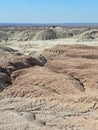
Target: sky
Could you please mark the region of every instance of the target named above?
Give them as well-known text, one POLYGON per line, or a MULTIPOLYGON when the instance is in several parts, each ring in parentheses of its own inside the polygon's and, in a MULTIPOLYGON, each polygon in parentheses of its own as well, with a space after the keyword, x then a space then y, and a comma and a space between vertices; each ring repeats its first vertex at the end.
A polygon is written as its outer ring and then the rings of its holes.
POLYGON ((0 23, 97 23, 98 21, 98 0, 0 0, 0 23))

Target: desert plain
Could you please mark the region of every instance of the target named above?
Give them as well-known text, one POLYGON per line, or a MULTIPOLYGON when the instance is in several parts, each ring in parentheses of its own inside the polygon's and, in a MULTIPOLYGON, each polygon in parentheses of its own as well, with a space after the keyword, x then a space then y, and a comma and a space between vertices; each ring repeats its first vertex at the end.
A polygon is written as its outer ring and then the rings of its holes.
POLYGON ((98 27, 64 27, 60 26, 30 27, 15 27, 9 26, 11 27, 0 27, 0 130, 98 130, 98 27))

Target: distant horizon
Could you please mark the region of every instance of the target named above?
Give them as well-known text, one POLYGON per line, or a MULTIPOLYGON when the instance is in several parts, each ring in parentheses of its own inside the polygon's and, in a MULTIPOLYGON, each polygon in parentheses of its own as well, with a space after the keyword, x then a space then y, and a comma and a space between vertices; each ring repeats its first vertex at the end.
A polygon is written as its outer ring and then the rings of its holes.
POLYGON ((98 27, 98 23, 0 23, 0 27, 7 26, 37 26, 41 27, 48 26, 60 26, 65 27, 63 26, 68 27, 98 27))
POLYGON ((98 22, 60 22, 56 23, 52 22, 49 23, 45 22, 35 22, 37 23, 29 22, 0 22, 0 24, 98 24, 98 22))
POLYGON ((35 22, 37 23, 29 22, 0 22, 0 24, 43 24, 41 25, 46 24, 51 24, 49 25, 54 24, 60 24, 58 25, 63 24, 98 24, 98 22, 72 22, 66 23, 68 22, 63 23, 65 22, 59 23, 51 23, 53 22, 48 23, 42 22, 43 23, 35 22))
POLYGON ((50 23, 46 22, 33 22, 35 23, 31 22, 0 22, 0 24, 97 24, 98 22, 56 22, 58 23, 54 22, 48 22, 50 23))

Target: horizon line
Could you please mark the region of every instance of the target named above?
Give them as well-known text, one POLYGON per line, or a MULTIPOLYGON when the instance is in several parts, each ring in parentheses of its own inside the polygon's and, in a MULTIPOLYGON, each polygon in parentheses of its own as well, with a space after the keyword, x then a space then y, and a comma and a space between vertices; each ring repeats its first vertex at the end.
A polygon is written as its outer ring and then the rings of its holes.
POLYGON ((11 27, 15 26, 14 27, 20 26, 19 27, 27 26, 28 27, 32 26, 35 27, 33 26, 37 27, 40 26, 38 27, 43 27, 50 26, 50 27, 54 26, 54 27, 58 26, 65 27, 98 27, 98 23, 0 23, 0 27, 9 27, 7 26, 11 27))
POLYGON ((98 22, 48 22, 50 23, 46 22, 0 22, 0 24, 98 24, 98 22))

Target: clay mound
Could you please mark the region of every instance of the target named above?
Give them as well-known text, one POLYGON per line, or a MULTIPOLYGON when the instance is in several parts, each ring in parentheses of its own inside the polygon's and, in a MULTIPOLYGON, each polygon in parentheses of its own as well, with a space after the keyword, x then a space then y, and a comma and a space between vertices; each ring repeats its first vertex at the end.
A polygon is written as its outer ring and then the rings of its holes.
POLYGON ((53 29, 49 29, 47 30, 43 30, 37 33, 33 38, 35 40, 45 40, 56 39, 56 35, 55 31, 51 30, 53 29))
POLYGON ((87 31, 91 30, 91 28, 86 27, 84 28, 72 28, 68 29, 74 34, 72 35, 75 35, 81 34, 87 31))
POLYGON ((2 90, 9 86, 12 82, 11 77, 10 77, 13 72, 17 70, 31 67, 37 65, 42 66, 46 63, 45 62, 37 60, 38 59, 28 56, 20 55, 12 53, 0 53, 0 58, 1 56, 0 63, 0 91, 4 91, 2 90))
POLYGON ((64 28, 65 27, 56 27, 53 29, 56 33, 56 37, 59 38, 68 38, 73 36, 73 34, 69 28, 69 30, 64 28))
POLYGON ((61 33, 65 31, 65 28, 63 27, 58 26, 58 27, 53 28, 56 32, 61 33))
POLYGON ((92 92, 95 88, 96 92, 98 88, 98 81, 97 83, 98 77, 97 78, 98 72, 98 47, 94 46, 78 45, 60 45, 55 47, 54 47, 50 49, 46 49, 44 53, 47 55, 47 62, 45 66, 53 71, 54 71, 58 73, 65 73, 75 77, 79 79, 83 83, 85 88, 93 88, 92 92))
POLYGON ((89 28, 85 28, 87 27, 83 28, 79 29, 81 28, 71 28, 59 27, 59 26, 52 29, 56 32, 56 37, 59 38, 67 38, 77 35, 81 34, 91 29, 89 28))
POLYGON ((73 36, 73 33, 70 31, 65 31, 62 33, 61 34, 60 38, 68 38, 73 36))
POLYGON ((2 31, 0 31, 0 40, 8 40, 8 36, 6 32, 2 31))
POLYGON ((3 52, 7 53, 6 52, 14 53, 18 53, 18 50, 15 50, 11 48, 4 45, 0 45, 0 53, 5 53, 3 52))
POLYGON ((46 55, 47 58, 50 58, 48 57, 52 58, 58 56, 68 57, 79 58, 85 58, 98 59, 98 53, 97 55, 98 47, 97 46, 93 46, 81 45, 77 44, 75 45, 56 45, 56 46, 52 48, 46 49, 45 50, 43 54, 46 55))
POLYGON ((44 65, 43 62, 38 61, 36 58, 29 56, 20 55, 16 54, 12 53, 14 54, 8 53, 0 53, 0 58, 1 56, 0 62, 0 66, 2 69, 3 72, 5 69, 6 73, 10 74, 14 71, 20 69, 31 67, 35 65, 38 65, 43 66, 44 65))
POLYGON ((2 89, 5 89, 9 84, 10 86, 10 83, 11 81, 9 76, 5 73, 0 72, 0 92, 4 90, 2 89))
POLYGON ((94 40, 98 39, 98 30, 96 29, 97 30, 93 30, 87 31, 80 35, 79 41, 90 41, 96 39, 94 40))
POLYGON ((1 42, 2 40, 7 41, 12 38, 15 32, 16 31, 12 31, 4 30, 5 31, 0 31, 0 38, 1 42))
POLYGON ((63 74, 58 74, 54 72, 51 71, 51 70, 40 67, 34 67, 32 68, 26 69, 13 72, 12 76, 11 74, 11 79, 13 79, 13 84, 7 88, 2 92, 3 96, 12 97, 40 97, 46 96, 46 97, 51 96, 58 95, 56 96, 62 95, 62 96, 66 94, 78 94, 84 91, 85 89, 82 83, 78 80, 73 77, 68 76, 63 74))
POLYGON ((56 27, 53 29, 56 33, 56 37, 59 38, 61 38, 63 33, 64 31, 65 33, 65 29, 62 27, 56 27))
POLYGON ((34 31, 28 30, 24 30, 26 31, 22 31, 18 33, 15 35, 14 35, 13 39, 19 41, 27 41, 32 40, 32 39, 34 36, 36 32, 33 30, 34 31))

